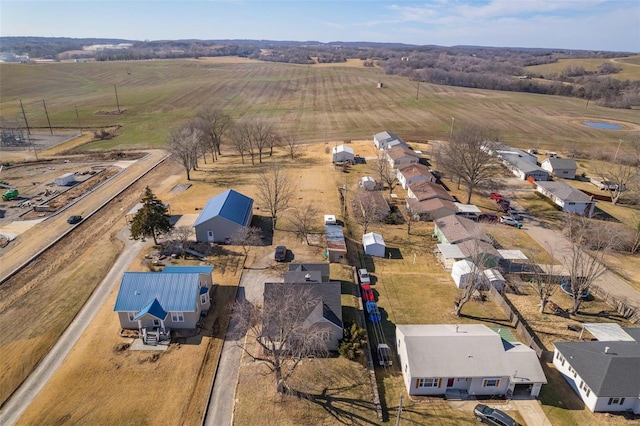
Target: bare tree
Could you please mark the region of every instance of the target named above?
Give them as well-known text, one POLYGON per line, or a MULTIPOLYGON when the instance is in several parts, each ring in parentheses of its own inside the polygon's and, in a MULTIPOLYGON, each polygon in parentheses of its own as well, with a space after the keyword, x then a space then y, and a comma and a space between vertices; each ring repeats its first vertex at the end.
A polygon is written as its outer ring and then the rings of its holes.
POLYGON ((322 306, 322 300, 313 294, 309 285, 299 284, 265 283, 264 304, 253 304, 245 300, 235 303, 232 316, 238 324, 236 335, 238 344, 253 361, 266 365, 275 377, 277 392, 286 394, 303 395, 289 388, 288 382, 301 362, 306 359, 326 355, 327 350, 324 338, 325 330, 311 326, 307 326, 305 322, 309 316, 318 306, 322 306), (244 343, 250 339, 257 344, 257 350, 252 349, 253 345, 244 343), (243 338, 246 332, 248 340, 243 338))
POLYGON ((295 160, 299 153, 301 145, 299 140, 297 134, 292 132, 288 132, 290 133, 285 134, 283 138, 283 143, 287 150, 291 160, 295 160))
POLYGON ((371 167, 372 172, 378 177, 379 181, 386 185, 389 190, 389 194, 392 194, 393 190, 397 184, 397 174, 391 166, 386 157, 383 151, 376 151, 376 161, 373 161, 371 167))
MULTIPOLYGON (((530 254, 528 257, 527 265, 529 270, 532 274, 529 284, 539 299, 540 303, 540 314, 544 313, 545 308, 550 299, 558 288, 560 283, 560 278, 559 273, 560 265, 551 264, 545 265, 545 269, 541 269, 539 263, 534 255, 530 254)), ((554 259, 554 248, 549 245, 546 249, 552 262, 554 259)))
POLYGON ((187 249, 189 242, 190 238, 194 235, 194 227, 190 226, 183 225, 172 229, 172 236, 178 241, 181 251, 183 258, 185 254, 185 249, 187 249))
POLYGON ((251 137, 251 129, 249 125, 246 121, 242 121, 235 124, 230 130, 230 141, 235 150, 241 155, 241 160, 242 164, 246 164, 244 158, 248 152, 251 156, 252 164, 255 164, 251 137))
POLYGON ((201 134, 199 130, 190 123, 190 124, 172 132, 169 137, 168 144, 168 149, 171 153, 173 159, 182 165, 186 172, 187 176, 187 180, 191 180, 190 175, 191 170, 196 170, 197 166, 197 160, 200 144, 200 138, 201 134))
POLYGON ((591 286, 606 270, 604 259, 606 255, 617 246, 620 237, 608 227, 604 227, 599 224, 581 216, 566 215, 565 233, 570 243, 570 250, 563 258, 563 263, 568 273, 569 287, 572 294, 573 304, 570 314, 576 315, 581 305, 584 296, 589 290, 591 286))
MULTIPOLYGON (((269 120, 264 117, 260 116, 246 120, 250 130, 251 140, 251 146, 257 150, 259 161, 259 163, 262 163, 262 153, 268 148, 272 147, 274 142, 277 138, 273 125, 270 120, 269 120)), ((252 165, 254 160, 252 156, 252 165)))
POLYGON ((440 166, 463 182, 467 189, 466 204, 470 203, 474 188, 488 181, 494 174, 496 166, 493 156, 487 148, 491 146, 491 141, 497 140, 496 132, 487 128, 476 126, 463 126, 453 133, 453 139, 448 143, 443 145, 440 154, 440 166))
POLYGON ((372 192, 363 190, 358 190, 354 198, 355 202, 354 213, 354 218, 358 224, 362 226, 363 230, 363 233, 367 233, 370 225, 381 222, 388 213, 375 199, 372 192))
POLYGON ((260 173, 258 184, 258 193, 262 203, 267 207, 271 215, 272 221, 272 228, 275 232, 278 216, 283 210, 287 208, 293 193, 294 188, 285 170, 282 166, 276 164, 264 168, 260 173))
POLYGON ((602 166, 595 170, 597 175, 603 182, 604 187, 609 193, 613 205, 617 204, 624 192, 631 189, 631 184, 635 182, 640 175, 640 167, 634 160, 632 164, 624 164, 627 162, 615 162, 613 163, 607 163, 606 167, 602 166))
POLYGON ((202 133, 205 147, 210 151, 213 161, 217 160, 217 155, 221 155, 220 148, 223 137, 232 126, 233 122, 232 118, 221 110, 209 107, 199 111, 196 117, 197 119, 197 126, 202 133))
POLYGON ((269 156, 271 157, 273 154, 273 150, 278 147, 282 145, 282 137, 274 130, 271 134, 268 139, 267 144, 269 148, 269 156))
POLYGON ((314 225, 319 215, 319 211, 310 201, 300 208, 294 210, 290 219, 291 224, 293 225, 294 231, 297 237, 305 240, 308 246, 310 245, 309 236, 314 230, 314 225))
POLYGON ((486 236, 482 233, 480 233, 469 240, 465 242, 470 253, 468 260, 472 262, 474 266, 466 278, 466 284, 460 296, 454 303, 454 314, 459 317, 463 306, 473 298, 475 292, 485 284, 483 271, 491 265, 491 256, 487 255, 484 249, 486 243, 486 236))
POLYGON ((261 229, 257 227, 242 227, 233 233, 230 238, 230 243, 234 245, 238 245, 242 247, 245 257, 248 253, 248 247, 253 246, 257 246, 262 242, 262 238, 263 234, 261 229))

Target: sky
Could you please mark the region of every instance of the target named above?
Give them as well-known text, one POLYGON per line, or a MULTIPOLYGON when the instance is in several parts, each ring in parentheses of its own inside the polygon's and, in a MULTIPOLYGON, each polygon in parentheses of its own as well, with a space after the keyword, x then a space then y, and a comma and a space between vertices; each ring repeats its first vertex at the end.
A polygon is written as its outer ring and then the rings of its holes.
POLYGON ((355 0, 348 1, 268 0, 261 1, 223 0, 145 0, 141 1, 105 0, 60 1, 56 0, 1 0, 0 5, 0 36, 88 37, 142 40, 213 39, 253 39, 260 40, 397 42, 410 44, 448 46, 463 45, 509 47, 531 47, 640 52, 640 0, 431 0, 417 1, 355 0))

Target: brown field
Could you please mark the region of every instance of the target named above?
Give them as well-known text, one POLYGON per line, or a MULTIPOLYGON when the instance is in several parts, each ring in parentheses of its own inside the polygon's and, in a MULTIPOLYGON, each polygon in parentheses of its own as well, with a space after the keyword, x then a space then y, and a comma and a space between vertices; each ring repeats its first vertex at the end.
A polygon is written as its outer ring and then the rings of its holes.
POLYGON ((556 63, 539 65, 526 67, 527 72, 543 74, 553 72, 559 73, 569 66, 573 67, 580 66, 589 71, 596 71, 599 66, 606 62, 611 62, 622 69, 619 73, 610 75, 611 78, 622 80, 640 80, 640 65, 639 60, 640 56, 630 56, 632 57, 608 59, 559 59, 556 63))

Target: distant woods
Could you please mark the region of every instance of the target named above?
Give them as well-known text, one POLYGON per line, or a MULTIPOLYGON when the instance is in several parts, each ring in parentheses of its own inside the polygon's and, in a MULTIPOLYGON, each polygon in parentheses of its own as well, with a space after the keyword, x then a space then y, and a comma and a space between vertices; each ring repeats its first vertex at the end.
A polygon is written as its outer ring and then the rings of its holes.
POLYGON ((82 39, 31 37, 0 37, 4 51, 18 55, 27 54, 32 58, 60 59, 63 52, 71 52, 64 57, 71 59, 93 58, 98 61, 212 57, 217 56, 236 56, 265 61, 304 64, 345 62, 350 58, 362 59, 365 67, 381 67, 387 74, 403 76, 416 81, 442 85, 576 97, 591 101, 602 106, 627 109, 640 105, 640 82, 611 78, 621 70, 611 59, 629 55, 633 53, 547 49, 505 48, 460 46, 456 47, 422 46, 363 42, 353 43, 286 42, 247 40, 219 40, 135 41, 108 39, 82 39), (527 72, 527 66, 555 63, 562 59, 602 59, 602 63, 592 72, 579 65, 570 65, 559 71, 541 74, 527 72), (82 52, 82 46, 103 43, 118 43, 127 42, 133 45, 127 49, 107 49, 96 52, 82 52))

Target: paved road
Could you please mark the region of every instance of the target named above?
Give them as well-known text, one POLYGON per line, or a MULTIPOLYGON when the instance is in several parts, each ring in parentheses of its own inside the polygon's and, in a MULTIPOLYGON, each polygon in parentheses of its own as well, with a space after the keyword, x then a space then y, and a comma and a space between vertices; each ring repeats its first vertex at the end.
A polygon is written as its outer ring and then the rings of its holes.
POLYGON ((6 403, 0 411, 0 425, 14 425, 63 362, 99 309, 105 302, 117 283, 130 264, 131 259, 135 258, 145 245, 152 244, 149 241, 145 242, 129 240, 129 232, 126 226, 117 236, 125 242, 125 248, 114 264, 112 268, 96 289, 87 302, 51 350, 6 403))
POLYGON ((86 216, 93 211, 123 188, 145 173, 168 154, 162 150, 151 150, 147 156, 134 162, 124 163, 125 169, 99 188, 92 191, 66 210, 34 226, 19 236, 8 246, 0 264, 0 283, 16 269, 35 254, 50 244, 61 235, 70 230, 70 225, 65 221, 70 214, 79 214, 86 216))
MULTIPOLYGON (((210 426, 232 425, 234 408, 236 400, 236 390, 238 381, 239 367, 242 355, 242 349, 237 345, 245 337, 233 339, 237 326, 237 322, 231 321, 228 327, 219 363, 217 370, 204 424, 210 426)), ((237 293, 236 301, 245 299, 253 303, 262 303, 264 285, 266 281, 275 282, 283 280, 259 269, 244 269, 237 293)), ((267 258, 261 260, 261 264, 267 263, 272 257, 271 253, 267 258)), ((257 268, 260 266, 253 265, 252 268, 257 268)))

